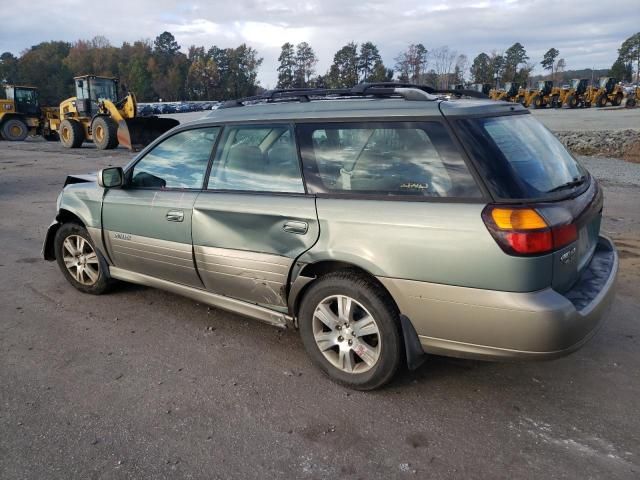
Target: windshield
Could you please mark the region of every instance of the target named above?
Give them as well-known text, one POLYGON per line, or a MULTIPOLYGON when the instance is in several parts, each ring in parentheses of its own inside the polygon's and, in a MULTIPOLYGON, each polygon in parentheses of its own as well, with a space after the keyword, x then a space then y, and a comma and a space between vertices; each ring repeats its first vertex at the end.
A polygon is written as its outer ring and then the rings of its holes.
POLYGON ((478 165, 481 174, 496 197, 507 199, 554 199, 572 192, 586 182, 587 172, 568 152, 556 137, 532 116, 527 114, 460 120, 461 131, 478 165))
POLYGON ((117 101, 116 84, 112 79, 92 78, 91 80, 90 95, 92 100, 98 100, 107 99, 113 101, 117 101))

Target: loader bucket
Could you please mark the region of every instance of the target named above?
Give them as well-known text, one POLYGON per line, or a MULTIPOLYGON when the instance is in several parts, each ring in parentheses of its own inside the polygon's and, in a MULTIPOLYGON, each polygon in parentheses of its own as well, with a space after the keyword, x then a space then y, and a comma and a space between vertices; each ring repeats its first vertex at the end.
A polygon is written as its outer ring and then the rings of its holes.
POLYGON ((119 122, 117 134, 118 143, 134 151, 139 151, 164 133, 181 123, 179 121, 171 118, 147 117, 137 117, 132 119, 126 119, 119 122))

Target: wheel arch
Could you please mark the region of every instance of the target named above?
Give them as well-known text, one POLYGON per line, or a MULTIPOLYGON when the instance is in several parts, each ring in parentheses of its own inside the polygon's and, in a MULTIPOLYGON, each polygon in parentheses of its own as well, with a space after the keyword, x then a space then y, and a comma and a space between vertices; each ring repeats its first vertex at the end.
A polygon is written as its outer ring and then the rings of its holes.
POLYGON ((42 250, 43 258, 46 260, 52 261, 56 259, 54 244, 56 233, 63 224, 68 223, 75 223, 80 225, 86 229, 86 225, 81 218, 72 212, 63 208, 61 208, 55 218, 55 220, 48 228, 42 250))
POLYGON ((296 322, 301 302, 313 283, 323 275, 339 271, 352 271, 366 278, 384 292, 394 307, 398 316, 399 326, 403 341, 403 354, 406 360, 406 366, 411 370, 417 369, 424 361, 426 356, 421 346, 418 335, 409 318, 403 315, 395 299, 389 290, 380 282, 376 276, 369 271, 353 263, 335 260, 320 260, 300 267, 295 278, 293 278, 289 292, 288 303, 289 309, 296 322))

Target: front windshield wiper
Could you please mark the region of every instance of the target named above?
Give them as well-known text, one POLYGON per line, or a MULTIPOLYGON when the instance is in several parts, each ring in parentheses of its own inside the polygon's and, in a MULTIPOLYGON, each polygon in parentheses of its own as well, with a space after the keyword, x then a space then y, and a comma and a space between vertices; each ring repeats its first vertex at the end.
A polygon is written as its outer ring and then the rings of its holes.
POLYGON ((584 176, 574 178, 573 180, 560 185, 549 190, 545 193, 550 193, 562 190, 576 187, 583 184, 586 180, 586 176, 582 175, 584 176))

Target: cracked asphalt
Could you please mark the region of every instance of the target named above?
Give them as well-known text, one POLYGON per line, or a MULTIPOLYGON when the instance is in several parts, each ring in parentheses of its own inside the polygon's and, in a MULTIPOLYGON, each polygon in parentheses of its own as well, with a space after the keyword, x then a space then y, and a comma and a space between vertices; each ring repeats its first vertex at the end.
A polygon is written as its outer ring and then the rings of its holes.
POLYGON ((40 248, 46 228, 55 214, 55 200, 67 173, 86 173, 108 165, 124 165, 132 156, 126 150, 102 153, 89 146, 76 151, 63 150, 57 143, 30 141, 18 143, 0 142, 0 439, 0 479, 212 478, 216 479, 317 478, 373 479, 377 478, 502 479, 522 478, 629 479, 640 478, 640 181, 640 166, 613 159, 586 158, 582 161, 602 180, 606 198, 603 227, 617 242, 622 260, 618 292, 607 322, 591 342, 569 357, 546 363, 489 363, 432 357, 415 373, 403 372, 388 388, 372 393, 352 392, 332 383, 310 365, 296 331, 284 331, 157 290, 124 284, 108 295, 96 297, 82 294, 68 285, 55 264, 40 260, 40 248))

